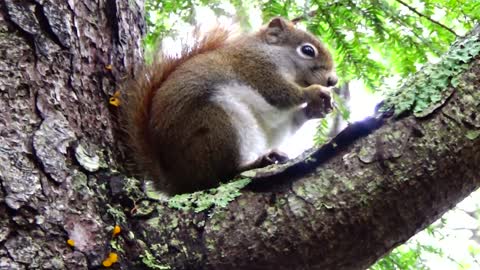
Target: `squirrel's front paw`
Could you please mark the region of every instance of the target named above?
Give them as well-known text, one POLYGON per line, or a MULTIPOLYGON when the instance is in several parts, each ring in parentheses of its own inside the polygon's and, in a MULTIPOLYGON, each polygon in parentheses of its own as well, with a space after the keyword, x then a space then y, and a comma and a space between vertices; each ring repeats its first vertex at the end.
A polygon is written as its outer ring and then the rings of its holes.
POLYGON ((271 151, 259 157, 255 162, 257 165, 254 167, 259 168, 260 168, 279 163, 285 163, 289 159, 287 154, 284 153, 278 150, 271 150, 271 151))
POLYGON ((307 117, 311 119, 316 118, 322 118, 333 110, 332 99, 331 94, 329 88, 324 87, 320 85, 312 85, 306 88, 309 99, 305 108, 305 113, 307 117))

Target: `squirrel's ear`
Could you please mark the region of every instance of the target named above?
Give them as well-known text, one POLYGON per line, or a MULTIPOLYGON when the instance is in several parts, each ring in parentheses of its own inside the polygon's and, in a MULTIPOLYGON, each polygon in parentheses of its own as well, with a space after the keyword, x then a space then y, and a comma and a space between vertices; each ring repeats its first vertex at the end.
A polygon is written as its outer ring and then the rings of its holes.
POLYGON ((286 21, 283 18, 277 17, 273 19, 269 22, 269 23, 265 33, 266 36, 265 36, 267 43, 272 44, 279 43, 284 33, 288 26, 286 21))
POLYGON ((277 28, 281 30, 284 30, 287 26, 286 22, 283 18, 279 17, 276 17, 271 20, 268 25, 268 28, 277 28))

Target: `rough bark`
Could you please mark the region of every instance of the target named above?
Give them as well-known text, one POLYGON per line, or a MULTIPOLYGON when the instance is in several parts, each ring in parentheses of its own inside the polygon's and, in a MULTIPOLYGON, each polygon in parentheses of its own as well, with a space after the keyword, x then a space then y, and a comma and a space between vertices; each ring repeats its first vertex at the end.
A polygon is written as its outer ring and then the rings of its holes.
POLYGON ((68 268, 80 269, 99 264, 108 247, 105 242, 108 229, 105 222, 112 223, 102 216, 104 205, 100 196, 106 192, 95 188, 105 181, 98 172, 104 170, 96 165, 95 160, 104 154, 105 166, 115 167, 111 155, 114 143, 111 114, 108 106, 108 98, 116 90, 116 84, 133 64, 142 62, 141 37, 144 31, 143 1, 74 1, 0 0, 0 224, 0 269, 68 268), (65 242, 73 234, 81 234, 75 248, 71 249, 65 242), (79 166, 75 154, 82 157, 85 162, 92 161, 93 166, 79 166))
POLYGON ((132 73, 135 65, 141 63, 142 1, 53 1, 1 0, 0 8, 0 269, 82 269, 99 267, 109 251, 115 250, 120 257, 114 268, 135 269, 362 269, 430 223, 480 185, 480 136, 465 136, 480 129, 479 99, 480 67, 478 57, 462 77, 462 81, 444 105, 422 119, 409 116, 398 119, 390 117, 373 118, 349 127, 330 143, 286 165, 258 174, 242 193, 224 208, 217 205, 198 212, 198 204, 184 211, 171 208, 166 201, 152 199, 154 194, 144 194, 135 181, 114 170, 123 167, 114 160, 117 150, 113 133, 115 108, 108 105, 108 99, 115 91, 124 74, 132 73), (112 236, 111 230, 118 223, 123 230, 119 236, 112 236), (67 246, 66 239, 75 239, 74 247, 67 246))

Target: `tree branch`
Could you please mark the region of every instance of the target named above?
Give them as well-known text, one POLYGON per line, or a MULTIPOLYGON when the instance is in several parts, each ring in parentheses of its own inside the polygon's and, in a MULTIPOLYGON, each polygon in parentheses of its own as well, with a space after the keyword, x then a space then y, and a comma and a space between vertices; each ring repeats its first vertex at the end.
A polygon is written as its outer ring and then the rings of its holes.
POLYGON ((401 0, 394 0, 400 3, 402 5, 406 7, 411 11, 421 17, 424 18, 437 25, 452 33, 455 37, 459 37, 459 36, 454 30, 443 24, 431 18, 420 12, 405 2, 401 0))
POLYGON ((317 12, 317 10, 312 10, 314 11, 310 11, 306 13, 291 20, 291 22, 295 24, 301 21, 308 19, 308 17, 312 17, 316 16, 317 12))

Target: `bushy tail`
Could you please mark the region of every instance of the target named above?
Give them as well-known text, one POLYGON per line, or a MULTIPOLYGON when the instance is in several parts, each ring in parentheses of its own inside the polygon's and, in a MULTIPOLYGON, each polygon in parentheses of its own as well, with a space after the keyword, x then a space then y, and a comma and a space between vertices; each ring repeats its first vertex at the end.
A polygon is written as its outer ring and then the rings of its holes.
POLYGON ((225 28, 218 27, 202 35, 199 30, 194 31, 192 44, 184 43, 180 55, 176 56, 171 56, 163 54, 156 56, 152 63, 140 69, 135 78, 126 83, 122 90, 121 96, 122 104, 120 105, 121 111, 121 121, 122 128, 126 136, 125 140, 126 148, 129 150, 127 155, 134 165, 132 169, 142 175, 148 175, 152 177, 159 177, 159 171, 154 154, 150 150, 154 141, 149 135, 148 131, 153 97, 172 72, 187 61, 197 55, 206 53, 224 46, 232 36, 231 31, 225 28))

